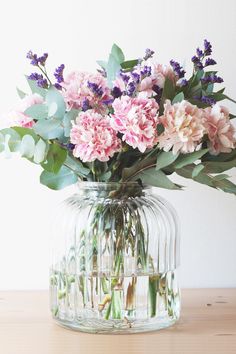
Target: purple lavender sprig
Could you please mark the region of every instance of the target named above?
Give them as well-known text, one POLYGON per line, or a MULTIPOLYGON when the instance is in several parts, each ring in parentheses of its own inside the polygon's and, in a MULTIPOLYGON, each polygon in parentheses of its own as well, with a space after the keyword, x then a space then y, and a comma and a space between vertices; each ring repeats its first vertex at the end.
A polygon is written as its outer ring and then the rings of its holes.
POLYGON ((208 74, 204 77, 201 80, 201 81, 203 84, 207 84, 222 83, 224 80, 220 77, 218 76, 214 73, 210 73, 208 74))
POLYGON ((59 90, 63 89, 62 88, 61 83, 64 82, 63 72, 65 68, 65 66, 66 65, 62 64, 56 68, 54 74, 55 79, 56 77, 56 83, 53 85, 59 90))
POLYGON ((202 70, 206 67, 211 65, 215 65, 216 63, 216 61, 212 58, 207 58, 204 63, 204 59, 212 54, 212 46, 210 42, 205 39, 204 42, 204 48, 203 50, 199 48, 196 49, 196 55, 193 56, 191 60, 193 62, 195 71, 202 70))
POLYGON ((35 54, 30 50, 27 54, 27 59, 29 59, 31 65, 38 67, 42 74, 33 73, 28 76, 28 79, 36 81, 37 85, 42 88, 48 88, 51 83, 51 82, 47 74, 45 66, 47 58, 48 58, 48 53, 45 53, 41 56, 37 56, 39 55, 35 54))
POLYGON ((143 59, 146 60, 150 58, 154 55, 155 52, 152 50, 148 48, 145 50, 145 57, 144 55, 143 59))
POLYGON ((182 66, 177 62, 173 60, 172 61, 171 59, 170 64, 172 67, 174 72, 179 79, 184 77, 184 76, 186 72, 184 71, 182 66))

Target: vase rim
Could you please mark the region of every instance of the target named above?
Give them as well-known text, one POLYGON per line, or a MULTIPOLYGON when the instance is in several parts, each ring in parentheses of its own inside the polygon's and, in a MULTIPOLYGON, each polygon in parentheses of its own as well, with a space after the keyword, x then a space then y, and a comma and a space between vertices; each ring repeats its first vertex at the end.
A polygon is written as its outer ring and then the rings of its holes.
POLYGON ((137 182, 135 181, 121 182, 102 182, 84 181, 80 181, 75 184, 77 190, 82 191, 110 191, 119 189, 119 190, 123 189, 124 190, 147 190, 151 188, 152 188, 152 186, 146 185, 141 185, 137 182))

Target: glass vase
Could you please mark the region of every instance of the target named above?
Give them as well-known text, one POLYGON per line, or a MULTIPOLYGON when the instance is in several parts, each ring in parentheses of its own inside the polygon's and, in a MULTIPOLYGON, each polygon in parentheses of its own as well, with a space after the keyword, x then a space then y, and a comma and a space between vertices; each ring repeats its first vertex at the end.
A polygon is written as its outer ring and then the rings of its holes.
POLYGON ((54 225, 53 259, 50 272, 50 304, 53 317, 59 324, 80 331, 95 333, 128 333, 149 331, 164 328, 173 324, 178 320, 180 313, 180 295, 177 275, 179 263, 179 235, 176 215, 171 205, 165 200, 155 194, 155 189, 148 186, 142 187, 137 183, 113 183, 79 182, 76 193, 67 199, 60 205, 54 225))

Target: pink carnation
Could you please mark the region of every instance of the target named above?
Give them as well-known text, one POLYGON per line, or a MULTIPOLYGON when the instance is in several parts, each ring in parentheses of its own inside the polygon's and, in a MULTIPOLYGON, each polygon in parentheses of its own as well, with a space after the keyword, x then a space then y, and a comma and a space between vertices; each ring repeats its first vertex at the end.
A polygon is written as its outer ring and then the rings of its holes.
POLYGON ((145 62, 145 66, 146 65, 151 67, 151 71, 152 85, 156 85, 162 88, 164 87, 165 79, 168 78, 172 81, 175 82, 176 82, 176 76, 171 66, 169 65, 165 65, 158 63, 154 60, 151 58, 145 62))
POLYGON ((178 103, 171 105, 171 101, 167 100, 164 106, 164 114, 159 118, 160 122, 164 127, 164 131, 158 138, 160 148, 163 148, 164 151, 170 151, 173 147, 173 153, 175 154, 179 152, 184 153, 190 153, 198 148, 205 131, 203 123, 203 111, 196 106, 192 105, 188 101, 184 100, 178 103))
POLYGON ((74 156, 80 158, 84 162, 89 162, 93 161, 97 159, 101 161, 107 161, 117 152, 121 149, 121 141, 117 136, 115 130, 111 126, 110 122, 112 122, 108 116, 103 116, 93 110, 88 110, 85 112, 80 112, 76 120, 76 122, 73 126, 70 135, 71 143, 75 144, 75 147, 73 151, 74 156))
POLYGON ((41 104, 44 102, 43 97, 35 93, 34 94, 28 95, 23 98, 20 102, 16 110, 13 111, 8 114, 8 117, 10 121, 11 125, 20 126, 28 128, 32 127, 34 123, 33 119, 24 113, 25 110, 32 106, 36 104, 41 104))
POLYGON ((158 110, 159 106, 154 99, 140 98, 142 97, 132 98, 127 96, 123 96, 117 99, 113 103, 114 113, 112 116, 112 125, 115 130, 123 134, 122 138, 126 143, 130 145, 134 148, 138 148, 142 153, 148 148, 152 148, 156 144, 157 140, 157 132, 156 128, 158 116, 158 110))
POLYGON ((75 71, 70 73, 62 84, 64 89, 62 93, 67 104, 69 108, 81 109, 85 106, 92 108, 99 112, 105 111, 104 101, 111 99, 110 90, 107 85, 107 80, 99 73, 93 74, 85 72, 77 72, 75 71))
POLYGON ((234 136, 235 132, 235 129, 230 121, 229 112, 227 108, 217 104, 212 107, 207 107, 209 108, 204 109, 204 123, 209 139, 209 148, 211 153, 216 155, 221 152, 227 153, 231 151, 235 146, 236 141, 234 136))

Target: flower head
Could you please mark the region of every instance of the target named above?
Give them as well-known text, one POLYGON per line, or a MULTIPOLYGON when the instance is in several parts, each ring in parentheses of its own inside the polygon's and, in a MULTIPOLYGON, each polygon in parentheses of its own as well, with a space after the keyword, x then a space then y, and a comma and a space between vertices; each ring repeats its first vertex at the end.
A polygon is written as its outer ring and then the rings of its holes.
POLYGON ((98 113, 93 110, 88 110, 85 112, 80 112, 72 128, 70 135, 70 139, 71 143, 75 145, 73 152, 74 156, 81 159, 84 162, 91 162, 95 160, 103 161, 107 161, 117 152, 121 149, 121 142, 117 135, 115 131, 111 126, 111 121, 108 116, 104 116, 98 113))
POLYGON ((111 99, 110 90, 107 85, 107 80, 99 73, 94 74, 83 72, 71 72, 67 77, 64 82, 61 82, 61 85, 64 89, 62 93, 67 104, 71 108, 81 109, 84 105, 85 100, 89 103, 89 107, 94 109, 99 112, 103 112, 105 108, 104 101, 111 99))
POLYGON ((23 98, 20 102, 16 110, 12 111, 8 114, 9 120, 10 120, 12 125, 25 127, 26 128, 30 128, 32 127, 34 123, 33 119, 26 114, 24 113, 27 109, 28 108, 36 104, 41 104, 44 102, 43 98, 39 95, 35 93, 34 94, 28 95, 23 98))
POLYGON ((174 154, 179 152, 184 153, 190 153, 197 149, 199 145, 204 134, 205 129, 202 122, 203 115, 202 110, 195 106, 184 100, 179 103, 176 103, 172 105, 170 101, 166 100, 164 107, 164 114, 159 119, 160 123, 162 123, 164 127, 164 131, 158 138, 160 148, 163 148, 164 151, 168 151, 172 149, 174 154))
POLYGON ((215 155, 221 152, 228 153, 234 148, 236 143, 235 134, 235 129, 231 123, 229 116, 229 112, 227 108, 219 105, 220 104, 216 104, 212 107, 204 108, 204 123, 209 140, 209 144, 210 152, 215 155))
POLYGON ((148 148, 152 148, 156 144, 157 140, 157 132, 156 128, 158 116, 158 110, 159 106, 154 99, 141 98, 141 97, 132 98, 127 96, 122 96, 121 98, 117 98, 113 103, 114 114, 112 116, 112 127, 117 131, 123 134, 122 140, 134 148, 138 148, 142 153, 148 148))

